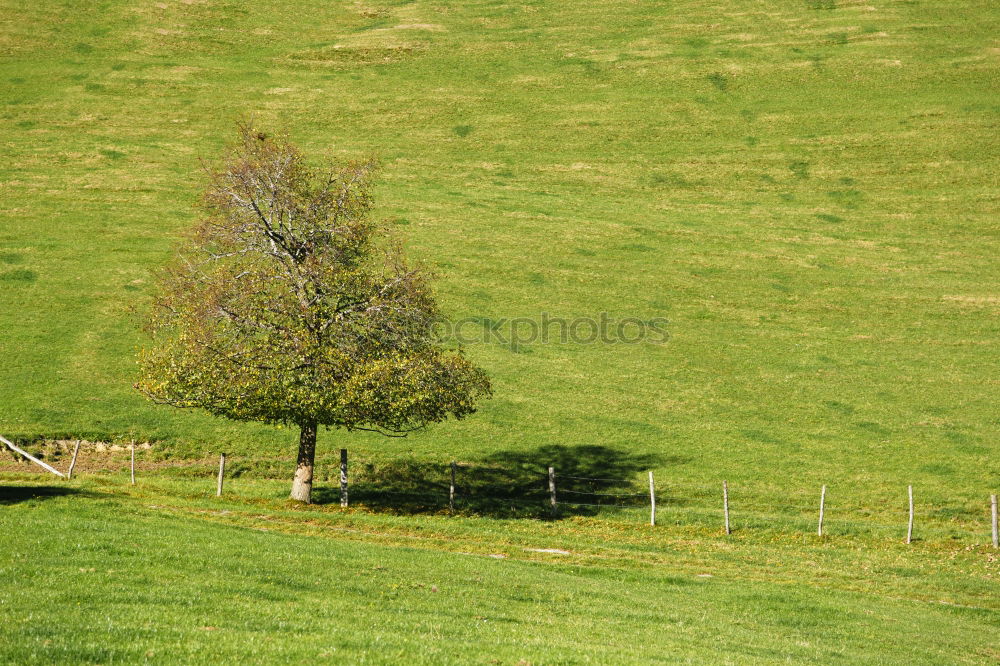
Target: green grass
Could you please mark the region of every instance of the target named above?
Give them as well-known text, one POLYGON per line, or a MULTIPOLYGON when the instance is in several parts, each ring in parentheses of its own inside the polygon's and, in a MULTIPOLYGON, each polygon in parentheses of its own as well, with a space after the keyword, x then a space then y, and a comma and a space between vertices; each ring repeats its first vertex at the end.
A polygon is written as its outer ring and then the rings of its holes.
POLYGON ((239 114, 254 114, 318 155, 379 154, 385 167, 378 202, 408 240, 412 254, 440 270, 440 298, 453 317, 590 316, 669 318, 672 338, 666 345, 473 345, 467 351, 493 375, 497 396, 474 418, 402 440, 323 434, 321 446, 449 459, 588 443, 663 456, 662 468, 691 481, 840 483, 882 499, 909 483, 947 495, 980 499, 1000 477, 994 446, 1000 431, 995 408, 998 268, 994 9, 987 3, 858 2, 706 5, 702 3, 378 3, 352 7, 300 1, 276 9, 236 2, 155 4, 113 2, 65 11, 56 3, 8 6, 0 35, 3 137, 0 314, 4 356, 0 418, 4 435, 21 438, 149 439, 181 456, 219 449, 288 451, 295 434, 180 413, 146 403, 130 387, 137 336, 132 306, 143 307, 151 271, 167 259, 174 236, 190 224, 202 177, 197 158, 216 156, 239 114))
POLYGON ((208 662, 268 663, 320 659, 354 663, 777 663, 985 663, 999 656, 993 637, 1000 626, 996 561, 985 548, 911 546, 740 535, 728 538, 680 528, 656 528, 610 519, 576 518, 557 522, 438 516, 397 516, 320 506, 305 509, 283 500, 285 485, 237 479, 220 501, 202 483, 149 477, 133 488, 119 477, 96 477, 52 486, 23 481, 0 489, 0 524, 6 539, 0 553, 0 658, 11 663, 208 662))
MULTIPOLYGON (((668 344, 471 344, 466 352, 492 375, 496 394, 476 416, 403 439, 321 432, 321 482, 329 487, 337 448, 345 446, 375 489, 441 472, 449 460, 601 477, 605 465, 638 482, 652 468, 664 493, 708 491, 647 544, 640 513, 578 515, 556 523, 493 516, 448 519, 374 503, 355 519, 378 533, 431 529, 480 553, 507 542, 617 548, 613 566, 513 554, 501 562, 346 534, 259 534, 245 515, 223 530, 188 509, 205 504, 164 471, 164 498, 101 492, 3 506, 6 626, 2 652, 9 661, 142 659, 147 649, 169 661, 195 660, 199 649, 232 661, 252 635, 263 660, 347 650, 374 660, 565 661, 655 660, 988 661, 982 624, 996 625, 995 559, 982 549, 986 497, 1000 487, 997 342, 1000 331, 996 7, 985 2, 807 0, 784 3, 407 1, 246 3, 235 1, 0 2, 0 434, 29 443, 62 438, 154 441, 142 464, 231 453, 250 495, 277 512, 290 474, 294 432, 218 420, 149 404, 132 390, 138 321, 155 271, 192 218, 203 178, 198 160, 218 155, 237 118, 251 113, 319 157, 380 157, 379 211, 405 238, 411 254, 439 272, 439 298, 450 315, 490 323, 521 316, 668 318, 668 344), (717 488, 725 477, 734 493, 738 547, 718 539, 717 488), (898 533, 908 483, 916 488, 921 542, 902 551, 898 533), (830 486, 831 542, 808 540, 820 484, 830 486), (370 606, 385 584, 433 583, 453 596, 406 588, 386 613, 370 606), (384 560, 394 572, 344 588, 344 578, 384 560), (247 587, 227 592, 223 571, 245 573, 247 587), (703 560, 730 578, 695 579, 703 560), (290 557, 301 550, 314 573, 297 573, 290 557), (131 604, 122 588, 131 580, 145 597, 131 604), (132 558, 116 577, 109 553, 132 558), (658 550, 685 556, 647 564, 658 550), (176 516, 148 505, 188 506, 176 516)), ((296 513, 284 530, 307 530, 296 513)))

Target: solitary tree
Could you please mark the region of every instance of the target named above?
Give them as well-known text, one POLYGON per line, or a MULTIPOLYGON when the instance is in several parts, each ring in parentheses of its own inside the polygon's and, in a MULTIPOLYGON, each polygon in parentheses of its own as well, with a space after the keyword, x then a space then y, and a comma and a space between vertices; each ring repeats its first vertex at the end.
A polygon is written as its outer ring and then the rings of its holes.
POLYGON ((460 353, 437 346, 432 327, 439 313, 425 271, 408 266, 400 250, 383 229, 370 220, 372 162, 351 162, 322 172, 308 166, 301 153, 284 138, 264 135, 248 124, 241 124, 234 144, 219 167, 209 168, 210 182, 203 197, 203 216, 183 243, 175 261, 164 270, 147 327, 152 343, 140 352, 137 389, 156 402, 184 408, 200 408, 229 419, 299 426, 300 434, 291 498, 310 503, 318 426, 401 435, 453 416, 458 419, 474 412, 477 400, 491 395, 489 378, 460 353))

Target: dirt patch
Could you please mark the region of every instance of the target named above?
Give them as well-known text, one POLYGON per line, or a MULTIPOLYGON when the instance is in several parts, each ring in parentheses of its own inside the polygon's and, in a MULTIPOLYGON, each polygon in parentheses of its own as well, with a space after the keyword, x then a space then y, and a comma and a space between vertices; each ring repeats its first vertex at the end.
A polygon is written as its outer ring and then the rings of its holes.
MULTIPOLYGON (((105 473, 129 470, 131 458, 130 446, 126 444, 81 440, 74 476, 84 473, 105 473)), ((64 473, 68 470, 77 440, 49 440, 22 447, 28 452, 64 473)), ((218 464, 218 460, 176 461, 150 460, 150 452, 154 449, 154 445, 148 442, 135 443, 137 464, 137 468, 146 470, 168 468, 204 468, 207 474, 218 464)), ((0 473, 16 473, 25 474, 44 473, 38 466, 5 447, 0 447, 0 473)))

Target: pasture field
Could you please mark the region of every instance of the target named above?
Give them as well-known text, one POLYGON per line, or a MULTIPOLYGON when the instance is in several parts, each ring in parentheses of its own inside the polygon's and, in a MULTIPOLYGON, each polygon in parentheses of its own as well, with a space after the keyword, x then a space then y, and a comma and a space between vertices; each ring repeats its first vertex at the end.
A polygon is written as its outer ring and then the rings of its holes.
POLYGON ((404 516, 327 506, 304 507, 286 501, 287 483, 238 479, 223 499, 214 498, 204 482, 146 476, 133 488, 125 477, 110 475, 57 484, 20 477, 0 488, 0 524, 6 545, 0 552, 0 658, 9 663, 276 663, 280 662, 577 664, 638 663, 991 663, 1000 655, 995 638, 1000 627, 995 560, 984 547, 845 538, 825 541, 810 537, 739 532, 727 539, 700 529, 654 528, 611 517, 570 517, 562 521, 510 520, 444 515, 404 516))
POLYGON ((989 662, 997 660, 997 560, 982 531, 987 496, 1000 490, 1000 349, 999 8, 977 0, 792 0, 788 2, 411 0, 246 2, 241 0, 0 1, 0 433, 66 466, 52 440, 151 443, 141 462, 164 466, 133 489, 96 467, 77 481, 48 485, 19 463, 0 461, 2 661, 239 661, 249 645, 260 658, 362 655, 366 661, 575 663, 621 661, 989 662), (405 239, 410 255, 436 270, 439 301, 454 320, 509 336, 465 347, 493 379, 495 396, 473 417, 396 440, 358 433, 320 432, 320 486, 332 487, 337 449, 344 447, 380 483, 449 463, 558 470, 596 478, 604 467, 639 484, 650 469, 667 489, 729 486, 765 505, 814 505, 822 483, 852 520, 899 524, 909 483, 915 487, 926 532, 907 550, 894 532, 834 529, 830 541, 814 539, 796 522, 719 536, 716 516, 643 530, 641 512, 577 513, 555 522, 474 510, 455 517, 393 506, 296 509, 284 502, 297 433, 153 406, 132 390, 140 322, 155 272, 195 217, 205 160, 217 158, 240 117, 252 116, 267 129, 283 131, 316 159, 378 156, 377 214, 405 239), (669 341, 623 344, 509 340, 512 318, 601 319, 668 320, 669 341), (241 466, 232 498, 216 501, 198 480, 168 470, 222 451, 241 466), (523 550, 565 548, 571 556, 523 550))
POLYGON ((468 353, 494 377, 496 396, 473 418, 401 440, 321 432, 321 447, 460 459, 554 445, 594 444, 660 456, 662 467, 690 479, 846 484, 877 499, 907 483, 978 498, 997 482, 998 285, 996 8, 987 2, 577 3, 287 2, 279 8, 236 2, 5 3, 0 8, 0 80, 3 84, 0 255, 1 424, 7 437, 152 440, 178 456, 216 450, 289 451, 296 435, 152 406, 131 389, 138 335, 133 307, 143 308, 152 271, 166 260, 175 237, 191 223, 202 179, 198 158, 215 158, 240 115, 252 114, 319 155, 381 157, 380 211, 406 238, 412 255, 440 271, 439 296, 452 317, 492 322, 522 316, 668 318, 668 344, 468 344, 468 353))

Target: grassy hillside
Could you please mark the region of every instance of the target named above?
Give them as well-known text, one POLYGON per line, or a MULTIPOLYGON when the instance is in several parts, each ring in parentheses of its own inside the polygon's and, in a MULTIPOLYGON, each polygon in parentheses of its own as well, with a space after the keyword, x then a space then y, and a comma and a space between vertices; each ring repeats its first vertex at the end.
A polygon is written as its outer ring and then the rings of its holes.
POLYGON ((500 453, 543 454, 547 445, 596 444, 650 458, 660 474, 693 482, 724 478, 763 489, 829 483, 868 502, 899 500, 907 482, 941 497, 979 500, 998 484, 997 345, 1000 317, 997 179, 997 10, 991 3, 910 1, 686 2, 286 2, 275 4, 194 1, 0 2, 0 216, 0 433, 20 438, 147 439, 178 455, 214 450, 290 452, 294 434, 152 407, 130 389, 137 336, 130 308, 144 304, 151 271, 166 260, 175 234, 190 224, 201 181, 198 159, 216 156, 238 116, 251 113, 319 156, 379 155, 384 165, 379 209, 406 238, 412 254, 440 270, 440 297, 451 315, 492 321, 519 316, 667 317, 672 338, 666 345, 472 345, 467 352, 495 378, 496 397, 470 420, 401 440, 321 433, 321 447, 348 446, 367 455, 471 460, 500 453))
POLYGON ((582 518, 556 523, 432 517, 419 519, 287 505, 284 485, 239 481, 225 500, 215 500, 192 482, 145 481, 134 489, 111 478, 59 486, 15 485, 0 489, 0 526, 10 547, 0 548, 0 658, 10 663, 272 663, 276 662, 577 664, 636 663, 992 663, 997 657, 996 564, 985 564, 986 550, 893 545, 859 548, 809 539, 735 537, 727 542, 692 531, 681 533, 582 518))

